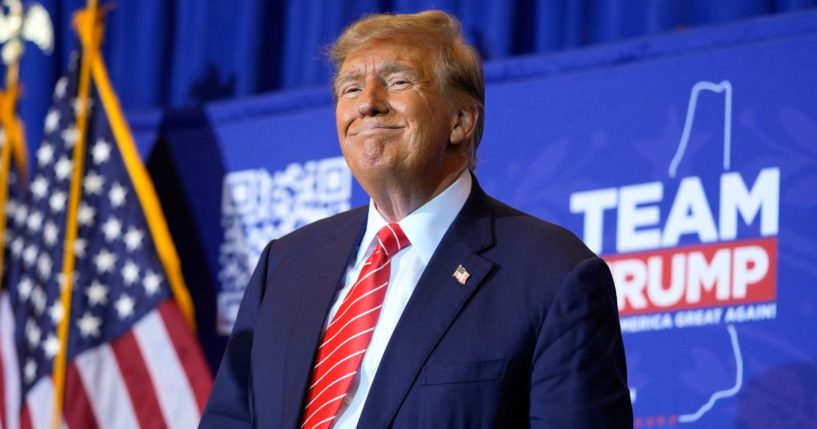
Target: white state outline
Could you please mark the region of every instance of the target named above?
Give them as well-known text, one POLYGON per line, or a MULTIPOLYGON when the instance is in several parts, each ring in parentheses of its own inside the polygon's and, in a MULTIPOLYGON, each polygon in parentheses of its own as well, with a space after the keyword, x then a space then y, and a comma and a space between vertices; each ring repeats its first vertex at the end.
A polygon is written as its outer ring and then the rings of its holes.
POLYGON ((743 362, 736 330, 733 325, 728 325, 727 329, 730 335, 731 341, 736 363, 736 384, 732 388, 715 392, 704 405, 699 408, 695 413, 679 415, 677 420, 682 423, 691 423, 697 421, 714 406, 715 402, 719 400, 734 396, 739 392, 742 387, 743 381, 743 362))
POLYGON ((669 176, 672 178, 676 177, 677 169, 685 153, 691 132, 697 107, 697 102, 699 94, 704 90, 719 93, 724 93, 724 126, 723 145, 724 147, 723 170, 730 170, 731 146, 732 99, 732 90, 731 81, 724 80, 719 83, 707 81, 700 81, 695 83, 692 88, 691 92, 683 131, 679 145, 669 167, 669 176))

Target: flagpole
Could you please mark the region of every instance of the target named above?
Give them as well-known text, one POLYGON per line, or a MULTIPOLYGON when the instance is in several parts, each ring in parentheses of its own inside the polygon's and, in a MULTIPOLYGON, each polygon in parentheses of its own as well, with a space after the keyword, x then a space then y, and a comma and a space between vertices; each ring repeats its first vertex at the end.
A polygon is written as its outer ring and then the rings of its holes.
MULTIPOLYGON (((17 163, 21 164, 25 158, 22 153, 16 154, 20 149, 22 133, 19 129, 15 116, 18 88, 19 65, 20 57, 18 56, 7 66, 6 79, 6 91, 0 91, 0 124, 5 134, 5 140, 0 153, 0 244, 4 243, 7 223, 6 214, 6 204, 8 196, 8 180, 10 173, 12 153, 17 156, 17 163)), ((0 280, 4 277, 5 273, 5 249, 0 254, 0 280)), ((23 172, 24 166, 18 164, 18 171, 23 172)), ((2 282, 0 282, 0 288, 2 288, 2 282)))
MULTIPOLYGON (((2 279, 5 274, 4 264, 5 248, 6 216, 6 203, 8 196, 8 180, 10 172, 11 146, 12 147, 10 139, 7 134, 6 140, 0 150, 0 250, 0 279, 0 292, 2 292, 2 279)), ((7 94, 0 92, 0 104, 5 103, 7 94)), ((0 120, 4 129, 6 128, 6 121, 0 113, 0 120)))
POLYGON ((19 93, 19 69, 21 58, 20 55, 11 64, 7 66, 6 83, 7 109, 3 112, 2 125, 5 129, 7 142, 12 146, 12 155, 17 166, 19 174, 24 177, 27 175, 27 153, 22 124, 16 114, 16 109, 19 93))
POLYGON ((76 128, 78 132, 78 138, 73 149, 73 167, 66 223, 66 236, 64 244, 61 289, 61 301, 64 312, 59 324, 58 333, 60 348, 54 362, 53 376, 54 380, 54 413, 52 417, 52 428, 57 429, 61 428, 66 376, 69 327, 71 316, 71 306, 73 287, 73 274, 75 263, 74 245, 77 235, 77 213, 81 195, 81 186, 84 163, 88 120, 88 102, 90 91, 90 74, 91 66, 100 34, 101 22, 98 22, 98 0, 88 0, 86 9, 75 14, 74 24, 79 35, 82 46, 82 53, 77 100, 78 108, 76 115, 76 128))

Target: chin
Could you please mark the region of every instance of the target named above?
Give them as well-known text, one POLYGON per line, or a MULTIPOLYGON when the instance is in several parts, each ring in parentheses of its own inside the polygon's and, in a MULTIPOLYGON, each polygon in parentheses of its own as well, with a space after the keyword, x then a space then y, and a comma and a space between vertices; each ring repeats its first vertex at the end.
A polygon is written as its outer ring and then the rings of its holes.
POLYGON ((383 160, 378 160, 373 162, 362 162, 357 164, 355 168, 351 168, 353 176, 367 189, 371 186, 376 187, 384 184, 393 182, 395 178, 400 177, 400 168, 393 163, 381 162, 383 160))

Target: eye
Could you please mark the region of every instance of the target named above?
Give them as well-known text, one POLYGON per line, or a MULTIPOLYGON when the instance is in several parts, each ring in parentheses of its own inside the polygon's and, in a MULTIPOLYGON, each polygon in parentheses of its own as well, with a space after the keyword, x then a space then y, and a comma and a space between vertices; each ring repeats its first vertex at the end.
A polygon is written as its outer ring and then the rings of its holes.
POLYGON ((357 85, 346 85, 338 88, 338 97, 352 97, 361 91, 361 87, 357 85))
POLYGON ((389 87, 399 89, 408 87, 411 83, 409 80, 402 78, 396 78, 389 81, 389 87))

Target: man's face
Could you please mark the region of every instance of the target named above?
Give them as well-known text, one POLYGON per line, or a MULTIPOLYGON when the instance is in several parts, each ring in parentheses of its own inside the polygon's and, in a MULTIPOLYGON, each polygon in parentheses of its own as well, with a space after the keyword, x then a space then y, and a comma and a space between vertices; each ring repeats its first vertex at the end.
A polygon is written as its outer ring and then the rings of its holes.
POLYGON ((452 141, 452 131, 457 121, 458 113, 452 101, 446 99, 434 69, 434 60, 429 48, 420 47, 405 38, 395 38, 387 42, 373 41, 351 52, 342 64, 335 82, 337 127, 341 149, 352 172, 369 194, 396 186, 401 189, 418 189, 422 192, 432 190, 453 173, 461 171, 468 159, 463 155, 465 142, 452 141))

